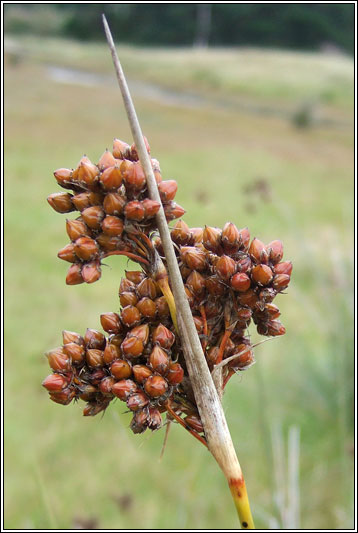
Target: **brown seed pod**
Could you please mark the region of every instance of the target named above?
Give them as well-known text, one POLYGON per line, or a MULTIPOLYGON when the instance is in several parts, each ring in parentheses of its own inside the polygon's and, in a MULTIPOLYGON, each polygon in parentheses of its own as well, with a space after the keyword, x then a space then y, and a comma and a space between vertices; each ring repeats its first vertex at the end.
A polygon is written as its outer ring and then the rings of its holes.
POLYGON ((288 285, 290 281, 290 276, 286 274, 279 274, 274 277, 273 281, 272 286, 275 290, 280 291, 286 288, 287 288, 288 285))
POLYGON ((217 261, 215 265, 215 269, 220 278, 224 280, 228 280, 235 274, 236 270, 236 264, 234 260, 230 257, 226 255, 222 255, 217 261))
POLYGON ((66 330, 62 330, 63 343, 64 345, 73 342, 80 345, 84 345, 84 338, 79 334, 78 333, 66 330))
POLYGON ((145 219, 145 209, 141 201, 134 200, 127 203, 124 209, 124 213, 127 219, 137 221, 139 222, 145 219))
POLYGON ((282 262, 275 265, 273 269, 275 274, 284 274, 290 276, 292 272, 292 267, 293 269, 292 263, 289 261, 285 261, 287 262, 282 262))
POLYGON ((118 189, 122 185, 123 177, 117 164, 107 168, 101 173, 100 178, 100 182, 102 187, 105 191, 109 191, 118 189))
POLYGON ((189 228, 187 224, 182 220, 178 220, 174 226, 173 230, 171 232, 171 239, 178 245, 186 245, 190 243, 191 237, 191 233, 189 228))
POLYGON ((72 202, 72 195, 68 193, 61 192, 59 193, 54 193, 48 196, 47 200, 51 207, 56 211, 60 213, 68 213, 74 210, 74 206, 72 202))
MULTIPOLYGON (((103 360, 106 365, 110 364, 117 359, 121 358, 121 354, 120 347, 115 344, 111 343, 113 342, 108 342, 104 350, 103 356, 103 360)), ((121 341, 122 343, 122 338, 121 341)))
POLYGON ((144 345, 142 341, 138 338, 134 336, 127 336, 122 343, 121 347, 124 358, 125 357, 130 359, 140 357, 142 354, 144 350, 144 345))
POLYGON ((108 376, 104 378, 103 378, 99 385, 99 389, 102 394, 106 396, 113 396, 112 390, 112 386, 115 384, 115 380, 112 378, 108 376))
POLYGON ((64 352, 63 348, 59 347, 46 352, 46 356, 48 360, 50 366, 53 370, 58 371, 69 371, 71 367, 69 358, 64 352))
POLYGON ((103 219, 102 224, 102 229, 103 233, 112 237, 113 236, 117 237, 122 235, 124 227, 124 225, 123 221, 119 218, 116 216, 108 215, 103 219))
POLYGON ((70 342, 68 343, 63 345, 63 351, 67 356, 71 358, 72 365, 73 364, 79 364, 83 362, 85 358, 85 350, 83 346, 84 345, 78 344, 75 342, 70 342))
POLYGON ((126 291, 130 291, 134 292, 136 288, 136 284, 132 281, 126 278, 122 278, 120 284, 119 289, 119 293, 121 293, 126 291))
POLYGON ((158 398, 166 393, 168 389, 168 384, 166 380, 161 376, 157 375, 149 376, 145 382, 144 387, 145 391, 150 397, 154 398, 158 398))
POLYGON ((267 324, 268 331, 268 335, 275 336, 277 336, 284 335, 286 331, 285 328, 282 323, 278 320, 270 320, 267 324))
POLYGON ((172 332, 162 324, 159 324, 154 330, 152 334, 152 340, 154 344, 159 344, 163 349, 168 350, 171 348, 175 341, 175 336, 173 332, 172 332))
POLYGON ((100 263, 98 262, 90 262, 85 264, 82 268, 81 272, 83 280, 88 284, 96 282, 101 276, 101 270, 100 263))
POLYGON ((144 172, 140 163, 139 162, 131 163, 129 166, 127 161, 123 161, 120 168, 125 181, 126 188, 131 191, 135 193, 141 191, 145 187, 146 183, 146 178, 144 172))
POLYGON ((139 300, 134 292, 125 291, 120 293, 120 303, 122 307, 131 306, 135 306, 139 300))
POLYGON ((214 252, 212 253, 217 253, 221 251, 221 233, 222 233, 220 229, 208 226, 205 226, 202 236, 203 246, 208 250, 214 252))
POLYGON ((70 387, 67 387, 61 391, 55 392, 50 393, 50 399, 56 403, 63 405, 69 405, 76 396, 76 390, 70 387))
POLYGON ((110 167, 111 167, 115 166, 117 162, 110 151, 107 148, 104 153, 102 155, 98 163, 98 168, 102 171, 110 167))
POLYGON ((272 264, 276 264, 280 262, 282 260, 283 254, 283 245, 281 241, 279 240, 274 240, 267 245, 266 248, 267 253, 272 264))
POLYGON ((136 305, 136 306, 140 312, 143 317, 152 319, 155 318, 157 310, 155 302, 151 299, 147 297, 143 297, 136 305))
POLYGON ((192 270, 202 271, 206 269, 207 265, 206 254, 201 250, 197 248, 190 246, 182 246, 180 249, 180 255, 183 262, 192 270))
POLYGON ((126 203, 126 199, 119 193, 110 192, 106 195, 103 201, 103 209, 107 215, 118 215, 122 214, 124 207, 126 203))
POLYGON ((100 315, 100 321, 103 329, 107 332, 111 334, 117 334, 121 332, 123 328, 118 314, 113 312, 109 312, 100 315))
POLYGON ((273 274, 271 269, 268 265, 260 264, 259 264, 252 269, 251 273, 251 277, 253 281, 264 286, 268 285, 271 281, 273 277, 273 274))
POLYGON ((135 393, 138 389, 138 388, 135 382, 129 379, 122 379, 116 383, 112 386, 112 390, 113 394, 121 399, 121 400, 126 401, 131 394, 135 393))
POLYGON ((141 315, 139 310, 135 307, 130 305, 122 309, 120 316, 121 320, 124 325, 128 327, 132 327, 138 325, 141 319, 141 315))
POLYGON ((152 200, 148 198, 146 198, 141 202, 145 212, 145 219, 153 218, 158 212, 160 208, 160 203, 154 200, 152 200))
POLYGON ((70 239, 70 240, 74 241, 80 237, 83 236, 87 235, 88 236, 90 232, 83 220, 75 219, 77 220, 66 220, 66 231, 70 239))
POLYGON ((122 359, 118 359, 114 361, 110 367, 110 371, 113 377, 119 380, 122 379, 126 379, 130 377, 132 373, 132 369, 130 363, 122 359))
POLYGON ((135 393, 128 398, 126 403, 128 408, 133 411, 138 411, 144 408, 149 403, 149 399, 145 393, 141 391, 135 393))
POLYGON ((268 255, 266 249, 266 248, 263 242, 256 238, 254 238, 251 243, 249 249, 249 253, 253 259, 255 259, 257 263, 262 263, 267 264, 268 260, 268 255))
POLYGON ((153 407, 149 407, 148 412, 147 424, 149 428, 153 431, 158 429, 160 428, 162 424, 162 420, 161 415, 159 410, 153 407))
POLYGON ((69 244, 68 244, 58 252, 57 257, 68 262, 73 263, 77 261, 77 257, 75 253, 75 249, 73 244, 71 243, 69 244))
POLYGON ((199 417, 198 416, 193 414, 194 415, 189 415, 184 418, 184 422, 191 428, 200 433, 204 432, 204 429, 201 421, 199 417))
POLYGON ((84 221, 89 228, 97 230, 101 228, 101 223, 105 216, 105 212, 103 210, 101 206, 92 206, 87 208, 82 211, 81 215, 84 221))
POLYGON ((176 181, 174 180, 168 180, 166 181, 162 181, 158 184, 158 188, 160 196, 161 199, 163 203, 166 203, 173 200, 176 194, 178 186, 176 181))
POLYGON ((149 363, 152 369, 160 374, 165 375, 169 368, 169 364, 170 360, 167 354, 160 346, 156 345, 153 349, 149 357, 149 363))
POLYGON ((50 392, 57 392, 61 391, 67 386, 69 381, 67 377, 66 377, 61 374, 57 374, 55 373, 48 376, 43 380, 42 385, 44 387, 50 392))
POLYGON ((78 211, 81 211, 89 207, 97 205, 102 205, 103 199, 102 194, 90 191, 79 193, 72 197, 72 202, 78 211))
POLYGON ((177 385, 182 382, 184 375, 184 371, 180 364, 178 363, 170 362, 168 371, 166 377, 167 381, 172 385, 177 385))
POLYGON ((144 365, 134 365, 132 368, 133 373, 135 381, 140 384, 144 383, 148 377, 152 375, 152 372, 148 366, 144 365))
POLYGON ((113 142, 113 151, 112 151, 114 158, 119 159, 125 159, 129 157, 130 153, 130 146, 126 142, 122 141, 119 139, 115 138, 113 142))
POLYGON ((127 280, 136 285, 140 283, 146 276, 145 276, 144 272, 140 271, 125 271, 125 275, 127 280))
POLYGON ((98 246, 95 240, 89 237, 79 237, 74 243, 74 252, 76 253, 77 257, 85 261, 91 260, 98 255, 98 246))
POLYGON ((87 328, 84 338, 84 341, 87 349, 95 349, 102 350, 104 349, 106 345, 106 341, 105 337, 102 333, 98 331, 93 329, 87 328))
POLYGON ((201 295, 205 290, 206 286, 204 277, 198 272, 196 271, 192 271, 190 275, 188 277, 186 281, 186 284, 189 289, 197 296, 201 295))
POLYGON ((153 300, 157 297, 158 292, 156 284, 151 278, 145 278, 138 284, 137 289, 137 294, 141 297, 147 297, 153 300))
POLYGON ((221 239, 222 243, 225 253, 235 253, 239 248, 241 244, 241 238, 240 233, 237 227, 233 223, 229 222, 225 224, 222 232, 221 239))
POLYGON ((245 292, 238 295, 238 303, 243 306, 247 306, 253 309, 258 301, 258 297, 254 291, 254 290, 250 289, 249 290, 245 292))
POLYGON ((178 204, 172 201, 171 201, 164 205, 164 210, 167 221, 169 221, 182 217, 185 213, 185 209, 183 208, 178 204))
POLYGON ((60 168, 55 171, 54 170, 54 175, 59 185, 65 188, 70 188, 70 182, 72 178, 72 170, 64 168, 60 168))
POLYGON ((207 290, 211 295, 215 296, 219 296, 223 295, 226 291, 227 289, 225 285, 222 280, 219 279, 218 276, 215 275, 205 279, 205 285, 207 290))
POLYGON ((250 288, 251 282, 251 281, 248 275, 242 272, 239 272, 234 275, 230 280, 231 286, 234 290, 241 292, 245 292, 246 291, 250 288))
POLYGON ((86 361, 88 365, 89 366, 94 368, 101 367, 102 367, 104 362, 103 359, 103 351, 96 349, 87 349, 86 354, 86 361))
POLYGON ((66 280, 66 284, 69 285, 74 285, 83 283, 84 281, 82 277, 81 271, 82 269, 82 265, 78 263, 73 263, 70 267, 67 273, 66 280))

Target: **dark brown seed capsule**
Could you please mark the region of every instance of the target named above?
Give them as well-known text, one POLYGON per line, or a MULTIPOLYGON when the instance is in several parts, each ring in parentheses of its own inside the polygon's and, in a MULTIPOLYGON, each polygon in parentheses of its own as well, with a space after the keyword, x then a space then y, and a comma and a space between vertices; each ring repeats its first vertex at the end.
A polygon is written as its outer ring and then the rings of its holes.
POLYGON ((165 394, 168 388, 168 384, 166 380, 161 376, 157 375, 149 376, 144 385, 144 389, 149 396, 153 398, 157 398, 165 394))
POLYGON ((152 334, 152 339, 153 343, 156 343, 166 350, 169 350, 175 341, 175 336, 173 332, 172 332, 162 324, 159 324, 154 330, 152 334))
POLYGON ((103 351, 96 349, 87 349, 86 354, 86 360, 88 365, 93 368, 100 367, 103 365, 103 351))
POLYGON ((126 337, 122 343, 121 347, 123 355, 127 358, 131 359, 132 358, 136 358, 141 356, 144 350, 144 345, 142 341, 138 338, 134 336, 130 337, 126 337))
POLYGON ((180 249, 180 255, 183 262, 192 270, 203 271, 207 267, 206 254, 201 250, 197 248, 189 246, 182 246, 180 249))
POLYGON ((104 220, 105 214, 101 206, 93 206, 88 208, 87 208, 82 211, 81 215, 84 221, 89 228, 97 230, 100 229, 103 218, 104 220))
POLYGON ((267 324, 268 331, 268 335, 275 336, 279 336, 285 334, 286 330, 282 323, 278 320, 270 320, 267 324))
POLYGON ((74 207, 72 201, 72 195, 68 193, 54 193, 48 196, 47 200, 51 207, 56 211, 60 213, 67 213, 73 211, 74 207))
POLYGON ((223 295, 226 291, 226 287, 224 283, 215 275, 210 277, 205 280, 205 284, 206 288, 211 295, 218 296, 223 295))
POLYGON ((77 220, 66 220, 66 230, 70 240, 74 241, 80 237, 85 235, 89 235, 89 230, 84 222, 81 220, 75 219, 77 220))
POLYGON ((259 264, 252 269, 251 273, 251 277, 253 281, 260 284, 264 286, 268 285, 271 281, 273 277, 273 274, 271 269, 268 265, 260 264, 259 264))
POLYGON ((85 357, 85 350, 83 346, 83 345, 78 344, 75 342, 69 342, 71 343, 64 344, 63 349, 64 353, 69 357, 70 357, 73 364, 78 364, 83 362, 85 357))
POLYGON ((204 277, 201 274, 196 271, 192 271, 190 275, 188 277, 186 281, 186 284, 193 293, 198 296, 204 292, 206 286, 204 277))
POLYGON ((148 366, 144 365, 134 365, 132 369, 133 371, 134 378, 137 383, 142 384, 145 382, 148 377, 152 375, 152 372, 148 366))
POLYGON ((75 389, 71 388, 72 387, 68 387, 59 392, 56 392, 50 393, 50 399, 55 402, 62 405, 69 405, 75 397, 76 393, 75 389))
POLYGON ((138 388, 135 382, 129 379, 123 379, 115 383, 112 387, 112 392, 123 401, 126 401, 130 395, 136 392, 138 388))
POLYGON ((141 202, 139 201, 134 200, 127 203, 124 209, 124 213, 126 217, 130 220, 141 221, 145 218, 145 210, 141 202))
POLYGON ((96 330, 88 328, 86 331, 84 338, 84 341, 87 349, 95 349, 102 350, 105 348, 106 342, 105 336, 100 332, 96 330))
POLYGON ((123 221, 119 218, 115 216, 107 215, 104 219, 102 223, 102 231, 106 234, 110 236, 121 236, 123 232, 124 226, 123 221))
POLYGON ((280 291, 286 288, 288 285, 290 281, 290 276, 286 274, 279 274, 275 276, 273 281, 272 286, 275 290, 280 291))
POLYGON ((204 325, 204 321, 202 317, 197 316, 193 316, 194 323, 198 334, 202 334, 203 333, 204 325))
POLYGON ((70 370, 71 365, 68 356, 64 352, 62 347, 58 347, 49 351, 45 354, 48 360, 50 366, 53 370, 58 371, 66 371, 70 370))
POLYGON ((157 315, 156 314, 157 311, 155 302, 151 299, 147 297, 143 297, 136 305, 136 306, 140 312, 143 317, 149 318, 153 318, 157 315))
POLYGON ((111 215, 118 215, 122 214, 124 207, 126 203, 126 199, 122 195, 118 193, 108 193, 105 197, 103 203, 103 208, 106 214, 111 215))
POLYGON ((273 268, 275 274, 285 274, 290 276, 292 272, 292 268, 293 268, 292 264, 290 261, 286 261, 286 262, 279 263, 274 266, 274 270, 273 268))
POLYGON ((100 263, 98 262, 89 262, 84 265, 81 272, 83 280, 88 284, 96 282, 101 276, 101 270, 100 263))
POLYGON ((160 346, 156 345, 153 349, 149 357, 149 363, 153 370, 161 374, 165 375, 169 368, 169 364, 170 360, 167 354, 160 346))
POLYGON ((130 377, 132 373, 132 369, 130 364, 126 361, 122 359, 118 359, 113 362, 110 368, 110 373, 111 371, 112 376, 119 380, 122 379, 126 379, 130 377))
POLYGON ((78 263, 73 263, 70 267, 67 273, 66 280, 66 284, 69 285, 74 285, 83 283, 84 281, 81 273, 82 265, 78 263))
POLYGON ((122 309, 120 317, 123 324, 128 327, 132 327, 138 325, 141 319, 141 315, 139 310, 136 307, 132 306, 128 306, 123 309, 122 309))
POLYGON ((221 230, 213 227, 205 226, 202 238, 204 247, 208 250, 216 253, 220 252, 221 248, 221 230))
POLYGON ((127 407, 134 412, 144 408, 149 402, 149 399, 144 392, 140 391, 141 392, 135 393, 128 398, 126 404, 127 402, 127 407))
POLYGON ((116 165, 117 161, 116 160, 108 149, 106 149, 106 150, 102 155, 99 161, 97 166, 101 171, 105 170, 105 169, 116 165))
POLYGON ((98 246, 95 240, 89 237, 79 237, 74 243, 74 250, 77 256, 82 260, 87 261, 92 259, 98 255, 98 246))
POLYGON ((74 244, 70 243, 60 250, 57 255, 59 258, 68 262, 73 263, 77 260, 77 257, 74 250, 74 244))
POLYGON ((282 260, 283 254, 283 245, 281 241, 279 240, 274 240, 267 245, 266 248, 267 253, 272 264, 276 264, 280 262, 282 260))
POLYGON ((100 182, 104 190, 107 191, 117 189, 122 185, 123 177, 117 164, 107 168, 101 173, 100 178, 100 182))
POLYGON ((143 410, 135 412, 133 418, 131 422, 130 427, 135 434, 143 433, 147 428, 148 426, 148 416, 147 411, 148 410, 144 409, 143 410))
POLYGON ((157 314, 159 318, 163 319, 169 316, 169 308, 166 300, 164 296, 161 296, 155 300, 157 310, 157 314))
POLYGON ((121 357, 120 347, 110 342, 109 344, 108 342, 104 350, 103 356, 103 360, 106 365, 110 364, 117 359, 121 357))
POLYGON ((249 247, 250 241, 250 235, 249 231, 247 227, 244 228, 239 230, 241 242, 240 240, 240 250, 247 251, 249 247))
POLYGON ((43 380, 42 385, 44 387, 50 392, 58 392, 63 390, 68 384, 69 379, 60 374, 55 373, 48 376, 43 380))
POLYGON ((180 364, 178 363, 171 362, 169 365, 169 369, 166 376, 167 381, 172 385, 176 385, 182 382, 184 375, 184 371, 180 364))
POLYGON ((249 256, 246 256, 242 258, 237 262, 237 270, 244 273, 249 271, 250 270, 252 266, 252 262, 249 256))
POLYGON ((251 308, 253 308, 256 304, 258 302, 258 298, 255 292, 251 289, 249 289, 249 290, 245 292, 238 295, 238 303, 243 306, 247 306, 251 308))
POLYGON ((148 410, 148 417, 147 422, 148 426, 152 431, 156 430, 160 428, 162 424, 162 420, 160 412, 158 409, 151 407, 148 410))
POLYGON ((140 297, 147 297, 154 300, 156 298, 157 294, 157 289, 156 284, 153 280, 149 278, 146 278, 141 281, 137 287, 137 292, 140 297))
POLYGON ((199 417, 195 415, 189 415, 184 418, 184 422, 191 428, 198 432, 198 433, 202 433, 204 430, 203 426, 199 417))
POLYGON ((95 416, 106 409, 108 406, 109 400, 105 398, 100 403, 96 402, 91 402, 87 404, 83 410, 83 416, 95 416))
POLYGON ((276 291, 272 288, 267 287, 263 289, 262 289, 259 294, 259 298, 260 302, 259 301, 258 305, 261 305, 262 301, 265 304, 272 302, 276 295, 276 291))
POLYGON ((252 315, 252 310, 248 308, 243 307, 237 311, 237 317, 240 325, 243 324, 244 326, 248 325, 251 319, 252 315))
POLYGON ((254 361, 254 357, 253 352, 250 347, 244 344, 240 344, 236 346, 234 356, 236 352, 239 356, 228 363, 231 368, 239 369, 243 369, 251 365, 254 361))
POLYGON ((230 282, 233 289, 240 292, 244 292, 248 290, 250 288, 251 282, 249 276, 246 274, 242 272, 238 273, 237 273, 232 277, 230 282))
POLYGON ((267 312, 271 319, 274 319, 279 317, 281 313, 280 312, 279 308, 275 305, 271 303, 268 303, 265 307, 265 311, 267 312))
POLYGON ((102 327, 105 331, 111 334, 116 334, 121 332, 122 330, 122 325, 118 314, 113 312, 109 312, 100 315, 100 319, 102 327))
POLYGON ((112 387, 115 383, 115 380, 112 378, 108 376, 108 377, 103 378, 99 385, 99 389, 103 395, 107 396, 111 396, 113 395, 112 391, 112 387))
POLYGON ((91 384, 83 384, 85 385, 81 385, 80 390, 81 391, 80 396, 79 396, 81 400, 86 401, 90 401, 94 399, 96 394, 98 392, 98 388, 91 384))
POLYGON ((236 264, 234 260, 230 257, 226 255, 222 255, 218 260, 215 265, 215 269, 217 273, 222 279, 227 280, 228 280, 235 274, 236 270, 236 264))
POLYGON ((112 152, 114 157, 117 159, 125 159, 129 157, 130 153, 130 145, 125 142, 120 140, 120 139, 115 138, 113 142, 113 148, 112 152))
POLYGON ((162 181, 158 184, 158 188, 161 199, 163 203, 165 203, 173 200, 176 194, 178 186, 176 181, 174 180, 169 180, 165 181, 162 181))

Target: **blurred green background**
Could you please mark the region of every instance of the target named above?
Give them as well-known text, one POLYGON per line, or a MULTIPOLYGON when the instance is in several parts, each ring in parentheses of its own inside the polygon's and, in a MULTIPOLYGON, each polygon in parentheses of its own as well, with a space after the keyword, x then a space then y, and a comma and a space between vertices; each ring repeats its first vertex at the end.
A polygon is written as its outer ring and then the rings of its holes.
MULTIPOLYGON (((246 479, 257 528, 345 529, 353 526, 353 59, 335 46, 308 51, 247 47, 227 48, 134 46, 127 44, 117 45, 145 134, 149 138, 153 156, 160 160, 164 179, 176 179, 180 185, 176 200, 188 210, 184 218, 190 226, 209 225, 221 227, 229 220, 266 242, 278 238, 284 242, 285 258, 294 261, 293 277, 287 295, 277 297, 287 334, 256 348, 257 364, 230 382, 224 398, 225 413, 246 479)), ((63 407, 49 401, 40 381, 50 372, 43 352, 60 344, 63 328, 84 333, 87 326, 100 329, 99 314, 118 310, 117 286, 128 263, 119 257, 108 258, 101 281, 91 286, 65 286, 66 265, 55 256, 67 242, 64 217, 51 210, 45 199, 59 189, 51 173, 58 167, 74 167, 85 152, 95 163, 115 136, 132 142, 109 54, 104 42, 82 42, 43 34, 40 28, 22 33, 10 26, 5 37, 5 517, 5 528, 119 528, 238 528, 237 518, 224 477, 207 451, 178 425, 172 427, 164 457, 159 461, 164 431, 134 436, 128 428, 130 418, 121 402, 112 403, 103 417, 83 418, 80 404, 63 407)))

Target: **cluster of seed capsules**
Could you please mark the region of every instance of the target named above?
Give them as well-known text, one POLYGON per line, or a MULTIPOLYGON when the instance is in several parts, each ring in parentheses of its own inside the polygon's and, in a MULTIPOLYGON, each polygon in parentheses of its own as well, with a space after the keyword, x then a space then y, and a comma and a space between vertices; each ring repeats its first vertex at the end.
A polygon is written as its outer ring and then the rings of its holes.
MULTIPOLYGON (((101 261, 107 256, 117 254, 125 255, 147 266, 148 260, 143 252, 143 235, 147 236, 155 227, 155 216, 160 207, 159 203, 148 198, 145 176, 134 144, 130 146, 116 138, 113 144, 113 152, 106 150, 96 166, 84 155, 75 169, 60 168, 54 172, 58 184, 64 188, 72 190, 73 194, 65 192, 51 194, 47 200, 54 210, 61 213, 69 213, 76 210, 80 212, 79 218, 66 221, 66 230, 71 242, 58 252, 58 258, 71 263, 66 279, 67 284, 93 283, 101 277, 101 261)), ((175 180, 162 180, 159 163, 156 159, 151 159, 153 171, 157 182, 166 217, 168 221, 181 217, 185 212, 183 208, 173 201, 177 191, 177 184, 175 180)), ((150 149, 146 140, 148 154, 150 149)))
MULTIPOLYGON (((177 362, 179 347, 174 333, 160 322, 148 320, 144 323, 129 305, 119 313, 106 313, 101 315, 102 328, 110 335, 108 337, 96 330, 88 329, 83 337, 75 332, 63 331, 63 346, 51 350, 46 354, 53 373, 43 380, 43 386, 48 390, 51 400, 65 406, 78 399, 87 402, 82 413, 86 416, 93 416, 105 410, 113 399, 118 398, 126 403, 128 409, 133 412, 131 427, 135 433, 143 432, 148 428, 155 430, 162 426, 162 413, 167 410, 167 403, 174 395, 183 379, 184 371, 181 365, 177 362)), ((165 319, 167 312, 163 307, 162 314, 165 319)), ((128 274, 141 276, 141 272, 128 274)))

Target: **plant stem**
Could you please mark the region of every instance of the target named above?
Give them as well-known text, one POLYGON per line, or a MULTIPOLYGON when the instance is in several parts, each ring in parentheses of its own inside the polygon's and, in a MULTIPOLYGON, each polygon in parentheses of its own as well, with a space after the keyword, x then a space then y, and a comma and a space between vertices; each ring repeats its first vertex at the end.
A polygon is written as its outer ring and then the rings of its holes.
POLYGON ((103 14, 103 22, 118 81, 140 162, 146 177, 148 190, 151 199, 158 201, 161 205, 156 217, 158 227, 167 263, 171 285, 175 300, 179 330, 188 371, 209 450, 217 461, 227 479, 243 529, 255 529, 252 518, 242 471, 234 448, 221 403, 209 370, 196 329, 188 301, 186 296, 182 279, 155 178, 150 160, 144 143, 143 136, 127 84, 115 47, 111 33, 106 19, 103 14))

